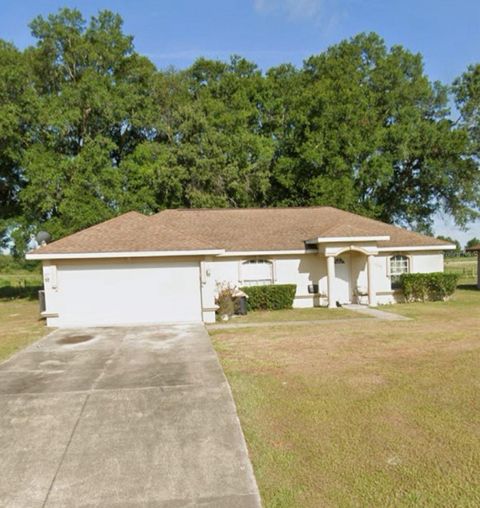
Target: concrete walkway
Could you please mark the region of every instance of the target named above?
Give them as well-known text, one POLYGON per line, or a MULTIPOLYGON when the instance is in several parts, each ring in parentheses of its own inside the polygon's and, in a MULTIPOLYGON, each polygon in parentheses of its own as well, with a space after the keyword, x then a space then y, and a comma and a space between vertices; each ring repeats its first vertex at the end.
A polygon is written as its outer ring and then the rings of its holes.
POLYGON ((177 326, 163 327, 107 328, 56 331, 0 365, 0 505, 11 508, 70 507, 90 506, 111 507, 260 507, 260 499, 230 390, 204 326, 177 326))
POLYGON ((390 312, 385 311, 363 305, 355 304, 348 304, 343 306, 343 308, 368 316, 370 316, 380 320, 393 321, 407 321, 412 319, 401 315, 390 312))

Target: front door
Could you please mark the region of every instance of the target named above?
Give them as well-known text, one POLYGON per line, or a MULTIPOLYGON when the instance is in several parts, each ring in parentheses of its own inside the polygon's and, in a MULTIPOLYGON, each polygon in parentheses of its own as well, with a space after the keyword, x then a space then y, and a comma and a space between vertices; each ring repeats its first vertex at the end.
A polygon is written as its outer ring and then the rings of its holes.
POLYGON ((351 303, 350 271, 350 260, 348 255, 335 257, 335 300, 342 304, 347 303, 351 303))

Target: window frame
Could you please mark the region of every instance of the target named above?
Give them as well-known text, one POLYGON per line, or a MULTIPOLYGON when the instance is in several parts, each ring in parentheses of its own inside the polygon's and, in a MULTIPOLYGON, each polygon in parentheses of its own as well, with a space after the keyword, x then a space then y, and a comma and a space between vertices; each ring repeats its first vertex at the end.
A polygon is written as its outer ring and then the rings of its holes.
POLYGON ((403 254, 394 254, 388 258, 388 273, 390 280, 390 285, 392 290, 398 290, 400 287, 400 278, 402 274, 406 273, 410 273, 411 265, 411 261, 410 256, 403 254), (394 266, 395 270, 391 270, 394 266))
POLYGON ((240 283, 244 286, 258 286, 275 284, 275 264, 273 259, 260 257, 242 260, 241 260, 239 264, 240 272, 240 283), (244 273, 243 266, 251 264, 262 264, 269 265, 270 269, 270 279, 245 279, 244 273))

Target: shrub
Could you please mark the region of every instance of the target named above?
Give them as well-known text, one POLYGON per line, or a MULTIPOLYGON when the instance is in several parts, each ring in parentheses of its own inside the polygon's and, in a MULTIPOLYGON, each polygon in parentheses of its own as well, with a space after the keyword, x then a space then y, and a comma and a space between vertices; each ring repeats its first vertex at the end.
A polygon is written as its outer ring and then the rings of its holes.
POLYGON ((217 284, 218 290, 216 301, 218 307, 217 312, 220 316, 225 315, 231 316, 234 312, 234 300, 233 295, 235 291, 235 287, 232 286, 227 283, 217 284))
POLYGON ((405 298, 407 302, 418 301, 432 301, 445 300, 454 293, 459 279, 459 275, 454 273, 433 272, 435 273, 416 273, 402 274, 400 278, 400 284, 405 298))
POLYGON ((41 271, 41 263, 38 261, 28 261, 20 259, 15 258, 9 255, 4 255, 0 254, 0 273, 15 273, 19 271, 37 272, 41 271))
POLYGON ((8 299, 9 300, 14 299, 27 298, 31 300, 34 300, 38 298, 38 291, 44 288, 41 286, 16 286, 7 285, 3 286, 0 286, 0 300, 8 299))
POLYGON ((294 298, 296 291, 296 285, 292 284, 286 284, 282 285, 277 285, 250 286, 240 288, 248 295, 247 304, 248 310, 275 310, 292 308, 294 298))

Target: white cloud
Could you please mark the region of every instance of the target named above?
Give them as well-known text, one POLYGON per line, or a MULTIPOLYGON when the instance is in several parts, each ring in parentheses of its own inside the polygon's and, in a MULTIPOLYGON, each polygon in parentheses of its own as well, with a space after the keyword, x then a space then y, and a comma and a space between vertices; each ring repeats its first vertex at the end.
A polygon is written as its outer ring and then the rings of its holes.
POLYGON ((319 20, 324 14, 326 0, 254 0, 254 7, 257 12, 264 13, 279 13, 284 15, 293 20, 306 19, 319 20))

